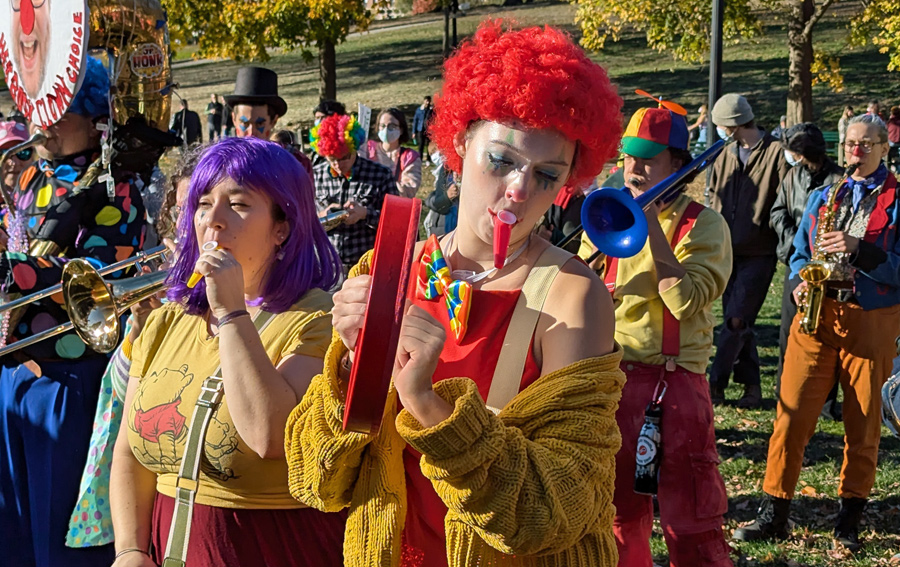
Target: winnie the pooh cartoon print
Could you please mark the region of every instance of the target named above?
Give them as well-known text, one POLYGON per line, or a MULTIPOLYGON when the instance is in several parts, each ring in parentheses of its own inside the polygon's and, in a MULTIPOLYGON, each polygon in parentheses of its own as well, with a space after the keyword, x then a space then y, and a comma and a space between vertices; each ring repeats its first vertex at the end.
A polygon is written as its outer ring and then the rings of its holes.
MULTIPOLYGON (((184 444, 188 433, 187 417, 193 413, 193 406, 182 407, 182 394, 194 379, 194 375, 188 371, 187 364, 177 369, 164 369, 154 372, 140 382, 135 398, 133 415, 128 424, 141 439, 141 444, 132 448, 141 460, 163 472, 177 473, 180 466, 180 457, 176 447, 184 444), (160 394, 168 394, 161 399, 160 394)), ((235 429, 232 424, 218 420, 218 409, 210 421, 206 437, 205 453, 201 468, 205 474, 222 482, 235 477, 233 470, 221 464, 221 459, 238 450, 238 441, 235 429)))

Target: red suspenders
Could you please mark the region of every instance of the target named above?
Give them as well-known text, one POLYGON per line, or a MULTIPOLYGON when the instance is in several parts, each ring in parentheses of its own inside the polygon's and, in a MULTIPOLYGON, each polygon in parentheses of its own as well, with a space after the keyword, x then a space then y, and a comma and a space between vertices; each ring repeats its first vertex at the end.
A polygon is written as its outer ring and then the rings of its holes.
MULTIPOLYGON (((675 371, 675 362, 680 350, 680 323, 663 302, 663 330, 661 354, 666 358, 666 370, 675 371)), ((692 201, 686 208, 675 229, 671 242, 672 250, 682 240, 693 227, 699 215, 706 207, 696 202, 692 201)), ((608 257, 604 281, 611 294, 615 291, 618 266, 618 258, 608 257)))

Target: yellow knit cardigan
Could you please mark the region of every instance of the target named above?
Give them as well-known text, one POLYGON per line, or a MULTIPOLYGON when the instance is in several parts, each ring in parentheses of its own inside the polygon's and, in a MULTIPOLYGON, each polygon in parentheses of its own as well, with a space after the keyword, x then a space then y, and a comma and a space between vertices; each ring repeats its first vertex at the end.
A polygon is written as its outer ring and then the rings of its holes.
MULTIPOLYGON (((615 456, 622 441, 615 417, 625 377, 619 368, 621 348, 606 356, 583 360, 543 377, 518 394, 497 416, 487 409, 473 381, 467 378, 446 379, 435 384, 435 391, 455 407, 451 417, 435 427, 425 429, 405 410, 397 414, 397 396, 392 387, 380 432, 370 435, 342 431, 344 396, 338 381, 338 363, 346 350, 336 333, 325 359, 324 373, 314 378, 306 394, 287 420, 285 442, 291 495, 307 505, 330 513, 349 506, 344 545, 344 560, 347 567, 396 567, 400 560, 400 538, 406 515, 406 492, 402 453, 406 442, 422 454, 421 469, 448 508, 445 527, 449 567, 614 567, 618 560, 612 529, 615 456)), ((368 273, 368 254, 349 275, 368 273)))

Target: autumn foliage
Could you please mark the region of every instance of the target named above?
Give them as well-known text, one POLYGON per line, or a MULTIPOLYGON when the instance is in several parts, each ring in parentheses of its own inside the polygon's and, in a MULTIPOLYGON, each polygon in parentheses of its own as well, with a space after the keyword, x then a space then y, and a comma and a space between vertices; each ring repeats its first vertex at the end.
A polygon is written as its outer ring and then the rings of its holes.
POLYGON ((311 60, 316 50, 324 43, 337 44, 344 40, 352 28, 363 31, 371 21, 373 13, 366 9, 364 0, 162 0, 169 16, 169 24, 174 37, 196 37, 199 46, 198 57, 218 57, 239 60, 247 59, 264 61, 269 58, 266 49, 270 47, 301 48, 306 59, 311 60))

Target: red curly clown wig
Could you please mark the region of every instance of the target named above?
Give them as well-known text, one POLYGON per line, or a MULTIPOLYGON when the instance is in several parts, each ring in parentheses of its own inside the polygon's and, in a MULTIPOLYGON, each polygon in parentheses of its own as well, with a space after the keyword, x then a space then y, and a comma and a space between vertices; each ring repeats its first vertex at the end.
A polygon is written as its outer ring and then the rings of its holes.
POLYGON ((355 117, 348 115, 335 115, 327 117, 317 126, 312 129, 310 135, 312 148, 320 155, 324 157, 331 157, 342 158, 350 153, 354 153, 365 143, 366 133, 358 122, 355 117))
POLYGON ((623 128, 622 101, 603 68, 589 60, 581 48, 575 45, 566 33, 551 27, 534 27, 516 31, 504 30, 504 21, 488 20, 445 62, 443 88, 435 103, 435 114, 431 128, 431 136, 446 159, 447 166, 459 174, 463 161, 454 148, 454 138, 479 120, 505 123, 516 121, 528 128, 556 130, 576 144, 576 157, 567 184, 568 188, 579 189, 591 183, 607 161, 616 155, 623 128))

